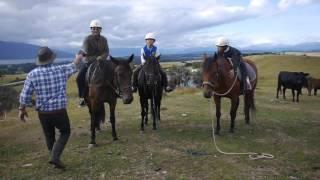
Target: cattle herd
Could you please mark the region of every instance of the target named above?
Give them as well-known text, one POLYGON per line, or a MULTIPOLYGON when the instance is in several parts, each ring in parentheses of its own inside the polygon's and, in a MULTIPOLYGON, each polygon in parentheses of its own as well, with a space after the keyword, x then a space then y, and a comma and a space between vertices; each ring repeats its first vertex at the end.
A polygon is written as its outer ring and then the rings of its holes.
POLYGON ((314 95, 318 94, 317 93, 317 89, 320 89, 320 79, 313 78, 309 73, 299 72, 294 72, 280 71, 278 77, 278 81, 277 92, 276 96, 278 99, 279 93, 279 92, 282 93, 284 99, 286 99, 285 93, 287 89, 291 89, 292 93, 292 101, 295 102, 295 101, 299 102, 299 95, 302 94, 302 88, 304 87, 308 89, 308 95, 311 96, 311 93, 313 89, 314 91, 314 95))

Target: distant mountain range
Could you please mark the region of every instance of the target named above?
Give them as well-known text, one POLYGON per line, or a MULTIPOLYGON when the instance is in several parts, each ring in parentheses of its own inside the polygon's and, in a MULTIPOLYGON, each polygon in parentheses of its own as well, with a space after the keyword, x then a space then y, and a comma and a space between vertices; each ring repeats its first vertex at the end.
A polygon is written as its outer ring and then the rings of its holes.
MULTIPOLYGON (((17 42, 12 42, 0 41, 0 60, 3 59, 9 60, 10 59, 32 59, 36 57, 38 50, 40 47, 41 46, 29 44, 17 42)), ((53 50, 57 53, 57 57, 62 58, 72 57, 75 56, 71 53, 59 50, 54 50, 56 49, 53 50)))
MULTIPOLYGON (((35 58, 38 50, 40 46, 36 45, 29 44, 17 42, 12 42, 0 41, 0 60, 21 59, 31 59, 35 58)), ((308 42, 294 45, 278 44, 279 45, 271 44, 264 44, 254 45, 246 47, 239 49, 244 53, 254 53, 273 52, 296 51, 316 52, 320 52, 320 42, 308 42)), ((200 57, 201 54, 206 53, 211 54, 215 51, 214 47, 204 47, 202 48, 193 48, 177 49, 161 48, 160 50, 163 55, 161 59, 165 59, 169 61, 176 59, 182 59, 186 56, 195 58, 200 57)), ((115 56, 128 56, 135 53, 135 61, 138 62, 140 54, 140 48, 111 48, 109 53, 115 56)), ((74 57, 74 53, 68 50, 64 50, 54 49, 54 50, 59 58, 70 58, 74 57)), ((76 51, 77 50, 71 50, 76 51)))
POLYGON ((302 43, 294 45, 278 44, 268 44, 270 43, 255 45, 243 48, 244 51, 264 51, 275 52, 292 51, 296 51, 315 52, 320 52, 320 42, 309 42, 305 43, 302 43))

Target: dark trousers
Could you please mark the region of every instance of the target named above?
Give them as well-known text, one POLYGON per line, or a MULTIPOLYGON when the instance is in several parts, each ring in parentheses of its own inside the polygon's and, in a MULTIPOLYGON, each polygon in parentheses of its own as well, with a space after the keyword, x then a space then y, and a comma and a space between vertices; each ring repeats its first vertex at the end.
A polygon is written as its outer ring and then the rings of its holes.
POLYGON ((85 81, 86 75, 89 65, 89 64, 85 63, 87 64, 84 64, 82 68, 80 70, 76 79, 77 84, 78 88, 78 93, 80 98, 84 98, 86 93, 86 87, 87 89, 85 81))
MULTIPOLYGON (((138 87, 138 79, 139 73, 142 68, 142 65, 140 65, 134 70, 133 75, 133 83, 132 83, 134 87, 138 87)), ((166 88, 168 83, 167 84, 168 79, 167 81, 167 76, 165 72, 160 68, 160 73, 162 81, 162 85, 165 89, 166 88)))
POLYGON ((66 109, 56 111, 52 112, 38 112, 38 115, 42 126, 46 141, 47 147, 51 154, 51 161, 56 161, 54 162, 60 161, 60 157, 69 138, 70 134, 70 125, 68 115, 66 109), (60 135, 57 141, 56 142, 55 135, 55 128, 59 130, 60 134, 60 135))

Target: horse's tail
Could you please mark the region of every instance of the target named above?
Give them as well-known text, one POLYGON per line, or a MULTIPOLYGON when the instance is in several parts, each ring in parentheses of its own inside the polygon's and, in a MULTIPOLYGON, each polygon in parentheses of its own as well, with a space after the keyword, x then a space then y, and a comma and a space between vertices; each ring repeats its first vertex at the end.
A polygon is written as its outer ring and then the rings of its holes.
POLYGON ((255 108, 254 93, 252 91, 244 93, 245 106, 246 106, 250 109, 254 110, 255 108))
POLYGON ((256 111, 255 101, 254 90, 252 90, 251 94, 252 92, 250 99, 250 103, 251 111, 254 112, 256 111))

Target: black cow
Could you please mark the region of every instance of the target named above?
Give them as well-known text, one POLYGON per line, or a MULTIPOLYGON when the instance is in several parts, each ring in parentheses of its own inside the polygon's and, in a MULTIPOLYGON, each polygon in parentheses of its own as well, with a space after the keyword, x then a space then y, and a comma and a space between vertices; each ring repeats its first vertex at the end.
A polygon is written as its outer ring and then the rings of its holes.
POLYGON ((302 86, 303 87, 307 87, 308 85, 306 76, 310 75, 308 73, 300 72, 294 72, 280 71, 278 76, 277 99, 278 97, 279 91, 281 91, 281 86, 283 86, 283 98, 286 99, 285 94, 285 92, 287 88, 292 90, 293 100, 294 103, 295 101, 295 94, 294 90, 297 90, 297 96, 296 101, 299 102, 299 96, 301 93, 302 86))

